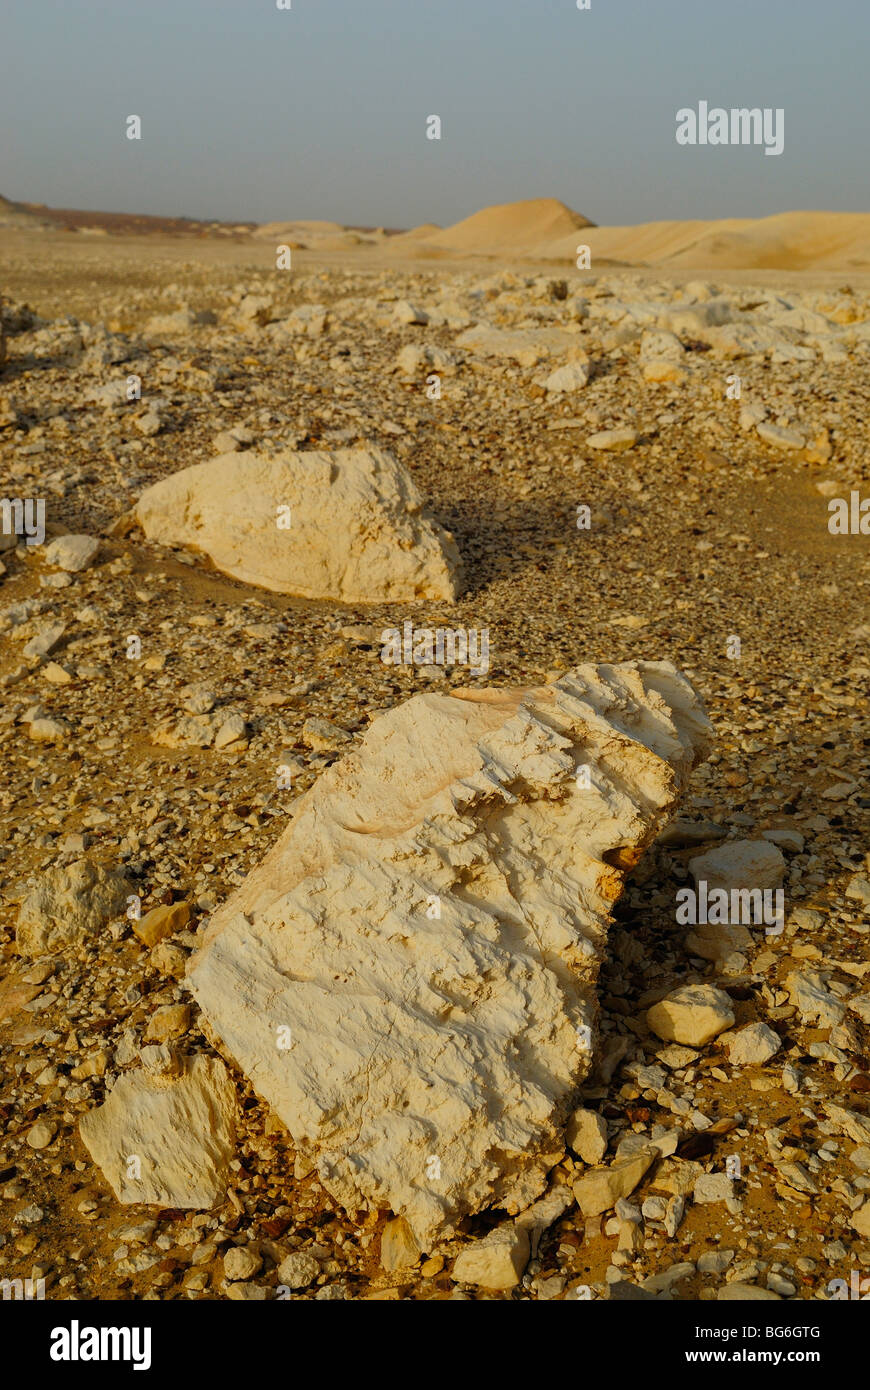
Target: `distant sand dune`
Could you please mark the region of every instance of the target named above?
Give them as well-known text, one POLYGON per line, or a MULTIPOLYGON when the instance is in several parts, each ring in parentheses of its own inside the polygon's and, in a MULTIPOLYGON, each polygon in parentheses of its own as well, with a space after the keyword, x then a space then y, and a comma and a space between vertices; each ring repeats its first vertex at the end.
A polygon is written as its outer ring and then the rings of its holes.
POLYGON ((442 229, 439 224, 431 223, 425 223, 401 234, 394 238, 394 242, 405 242, 413 240, 418 240, 431 237, 434 233, 440 233, 442 229))
POLYGON ((698 269, 870 270, 870 213, 792 212, 761 218, 653 222, 632 226, 600 227, 553 198, 489 207, 450 227, 429 232, 424 226, 391 239, 389 249, 394 255, 419 257, 482 256, 508 261, 537 260, 562 262, 567 268, 575 264, 578 244, 589 244, 594 264, 658 265, 698 269))
MULTIPOLYGON (((856 213, 791 212, 760 219, 725 219, 714 221, 656 222, 634 226, 589 228, 582 239, 590 246, 594 266, 596 259, 628 263, 716 269, 778 269, 783 270, 870 269, 870 214, 856 213)), ((567 236, 537 249, 540 259, 573 262, 578 238, 567 236)))
POLYGON ((318 253, 412 261, 488 260, 504 266, 533 262, 561 265, 566 272, 576 265, 578 245, 590 246, 593 270, 617 266, 641 266, 704 271, 751 270, 838 272, 870 272, 870 213, 794 211, 766 217, 649 222, 631 226, 600 226, 553 197, 489 206, 445 229, 430 222, 404 232, 340 224, 329 220, 298 219, 256 224, 227 224, 129 213, 79 212, 19 203, 0 197, 0 227, 11 230, 105 232, 118 236, 155 233, 248 238, 318 253))
POLYGON ((394 238, 394 249, 400 249, 397 243, 413 239, 418 247, 485 255, 535 255, 541 246, 575 234, 577 230, 593 225, 583 216, 574 212, 556 199, 543 198, 528 201, 488 207, 449 227, 424 236, 420 227, 403 238, 394 238))

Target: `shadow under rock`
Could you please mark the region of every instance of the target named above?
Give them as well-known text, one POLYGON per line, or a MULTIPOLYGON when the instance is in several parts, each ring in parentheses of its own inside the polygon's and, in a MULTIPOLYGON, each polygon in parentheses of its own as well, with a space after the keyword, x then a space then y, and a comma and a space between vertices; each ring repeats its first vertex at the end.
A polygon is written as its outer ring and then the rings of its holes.
POLYGON ((496 579, 504 578, 506 560, 517 570, 530 559, 546 560, 553 546, 567 544, 576 533, 576 510, 572 500, 515 499, 502 503, 497 513, 492 502, 482 495, 452 501, 449 507, 433 505, 432 510, 438 521, 452 533, 464 565, 465 575, 464 598, 477 595, 496 579))

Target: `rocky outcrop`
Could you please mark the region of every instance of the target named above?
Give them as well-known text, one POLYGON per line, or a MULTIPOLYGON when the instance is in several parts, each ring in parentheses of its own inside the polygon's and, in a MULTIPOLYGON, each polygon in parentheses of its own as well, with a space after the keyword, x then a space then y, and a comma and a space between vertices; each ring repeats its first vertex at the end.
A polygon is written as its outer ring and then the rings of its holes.
POLYGON ((286 452, 268 456, 251 451, 229 453, 182 470, 144 490, 134 512, 147 537, 168 545, 184 545, 207 553, 219 570, 250 584, 281 593, 354 602, 395 602, 426 598, 453 601, 460 589, 460 561, 452 537, 424 512, 423 499, 407 472, 386 451, 372 450, 286 452))
POLYGON ((215 916, 187 977, 215 1037, 279 1116, 329 1192, 347 1209, 388 1208, 405 1218, 421 1251, 465 1213, 496 1205, 514 1214, 538 1197, 564 1148, 563 1130, 578 1083, 589 1072, 596 1015, 595 988, 611 908, 627 871, 676 808, 692 768, 706 752, 709 723, 689 683, 667 662, 577 667, 554 684, 535 688, 418 695, 376 720, 360 745, 299 799, 292 823, 267 857, 215 916))

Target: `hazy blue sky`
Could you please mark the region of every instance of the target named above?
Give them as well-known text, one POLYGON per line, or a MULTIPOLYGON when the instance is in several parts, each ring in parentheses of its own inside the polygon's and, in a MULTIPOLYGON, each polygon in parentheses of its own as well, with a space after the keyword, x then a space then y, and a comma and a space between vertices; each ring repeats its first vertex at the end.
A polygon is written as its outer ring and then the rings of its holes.
POLYGON ((0 0, 0 192, 8 197, 60 206, 232 219, 325 218, 351 223, 408 227, 427 220, 447 224, 487 204, 552 194, 601 224, 673 218, 760 215, 794 208, 870 210, 870 0, 593 0, 590 12, 577 11, 576 0, 292 0, 292 11, 278 11, 274 0, 0 0), (680 148, 675 142, 675 112, 702 99, 714 105, 785 108, 785 150, 778 159, 759 148, 680 148), (142 142, 125 139, 127 114, 143 118, 142 142), (443 118, 442 141, 425 139, 427 115, 443 118))

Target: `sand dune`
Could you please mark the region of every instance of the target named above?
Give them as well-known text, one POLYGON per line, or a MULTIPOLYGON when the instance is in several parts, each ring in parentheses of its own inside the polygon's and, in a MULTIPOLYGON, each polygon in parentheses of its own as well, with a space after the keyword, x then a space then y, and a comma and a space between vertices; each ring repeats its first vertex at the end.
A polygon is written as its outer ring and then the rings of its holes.
POLYGON ((469 253, 510 256, 536 254, 539 247, 575 234, 578 229, 592 226, 588 219, 568 208, 557 199, 544 198, 488 207, 447 228, 421 238, 419 229, 410 234, 419 246, 469 253))
POLYGON ((489 257, 507 261, 537 260, 562 262, 567 268, 576 263, 577 246, 584 242, 591 248, 593 264, 665 265, 697 269, 870 270, 870 213, 791 212, 758 219, 745 218, 653 222, 631 226, 596 225, 553 198, 488 207, 451 227, 430 231, 425 226, 391 239, 389 250, 397 256, 432 257, 489 257))
MULTIPOLYGON (((592 249, 593 263, 598 260, 717 269, 870 269, 870 214, 854 213, 791 212, 760 219, 725 219, 716 221, 656 222, 634 226, 589 228, 583 239, 592 249)), ((539 257, 570 262, 575 258, 577 239, 573 234, 538 248, 539 257)))
POLYGON ((395 237, 394 241, 398 243, 429 238, 443 230, 439 224, 433 223, 424 223, 414 228, 395 237))
POLYGON ((576 265, 578 245, 590 246, 593 269, 621 265, 716 271, 757 269, 787 271, 870 271, 870 213, 795 211, 759 218, 732 218, 713 220, 667 220, 620 226, 598 225, 553 197, 489 206, 447 228, 429 222, 402 233, 314 219, 303 219, 230 225, 130 214, 84 213, 17 203, 0 196, 0 228, 101 230, 120 235, 157 231, 203 235, 231 234, 277 244, 284 243, 313 252, 387 256, 391 260, 440 261, 486 259, 505 265, 539 262, 559 264, 567 271, 576 265))

